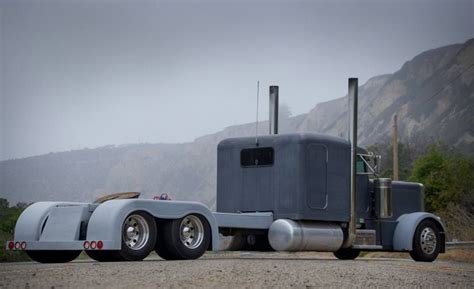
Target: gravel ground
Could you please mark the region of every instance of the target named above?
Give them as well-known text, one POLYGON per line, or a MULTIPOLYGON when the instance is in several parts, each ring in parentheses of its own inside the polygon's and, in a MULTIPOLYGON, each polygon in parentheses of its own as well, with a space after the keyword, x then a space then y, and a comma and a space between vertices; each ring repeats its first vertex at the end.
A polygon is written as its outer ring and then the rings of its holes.
POLYGON ((164 261, 153 255, 142 262, 100 263, 86 259, 64 264, 40 264, 32 262, 22 263, 0 263, 0 288, 145 288, 179 287, 191 288, 195 287, 214 288, 323 288, 330 287, 355 288, 377 287, 420 288, 474 288, 474 264, 456 262, 438 261, 434 263, 418 263, 405 259, 359 258, 354 261, 342 261, 334 259, 331 254, 313 253, 267 253, 228 252, 224 253, 208 253, 198 260, 186 261, 164 261))

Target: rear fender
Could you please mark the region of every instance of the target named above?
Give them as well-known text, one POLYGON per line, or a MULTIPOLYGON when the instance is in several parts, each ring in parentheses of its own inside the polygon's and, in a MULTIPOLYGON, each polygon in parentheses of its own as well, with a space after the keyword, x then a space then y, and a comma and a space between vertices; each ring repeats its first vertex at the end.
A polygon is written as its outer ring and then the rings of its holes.
POLYGON ((212 250, 218 250, 219 244, 218 226, 214 216, 206 206, 198 202, 148 200, 132 199, 126 200, 113 200, 105 202, 97 207, 91 217, 88 224, 87 235, 87 240, 100 240, 105 241, 110 244, 110 249, 115 250, 121 249, 121 234, 123 222, 128 215, 136 211, 145 211, 156 218, 167 219, 178 219, 190 214, 199 214, 206 218, 211 227, 212 237, 212 250))
POLYGON ((37 241, 40 239, 43 227, 52 209, 58 206, 77 205, 88 205, 83 203, 63 202, 36 202, 25 209, 19 217, 15 225, 14 240, 37 241))
POLYGON ((417 226, 423 221, 427 219, 433 220, 438 226, 442 235, 441 242, 442 240, 441 248, 441 252, 444 252, 445 244, 445 238, 444 238, 446 230, 444 225, 439 217, 433 214, 424 212, 414 212, 416 213, 405 214, 401 215, 397 220, 398 223, 395 229, 393 239, 393 247, 394 251, 413 251, 413 239, 417 226))

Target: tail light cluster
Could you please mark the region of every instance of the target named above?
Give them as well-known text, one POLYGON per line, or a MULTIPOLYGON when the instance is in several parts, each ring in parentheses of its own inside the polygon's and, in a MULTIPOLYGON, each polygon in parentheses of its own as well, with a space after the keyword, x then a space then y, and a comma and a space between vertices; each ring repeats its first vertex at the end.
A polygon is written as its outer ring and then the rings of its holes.
POLYGON ((27 246, 27 243, 25 241, 19 242, 21 241, 13 242, 15 241, 10 241, 8 244, 9 251, 10 250, 25 250, 27 246))
POLYGON ((99 241, 101 240, 97 241, 84 241, 83 245, 84 249, 93 249, 91 250, 99 249, 99 250, 103 248, 103 241, 99 241))

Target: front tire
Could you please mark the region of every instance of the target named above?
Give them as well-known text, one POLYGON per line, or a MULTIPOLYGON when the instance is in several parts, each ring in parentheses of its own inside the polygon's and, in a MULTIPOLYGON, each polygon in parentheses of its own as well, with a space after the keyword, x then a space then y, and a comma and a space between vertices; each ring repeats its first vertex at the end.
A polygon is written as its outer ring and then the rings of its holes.
POLYGON ((357 258, 360 254, 360 250, 349 248, 342 248, 335 252, 333 252, 334 256, 341 260, 353 260, 357 258))
POLYGON ((27 250, 26 252, 29 257, 35 261, 42 263, 66 263, 71 261, 75 259, 79 256, 82 251, 76 251, 54 250, 39 250, 29 251, 27 250))
POLYGON ((440 232, 436 224, 431 220, 428 219, 423 221, 418 225, 413 238, 413 242, 412 246, 413 250, 409 252, 413 260, 423 262, 433 262, 437 257, 440 252, 441 248, 441 243, 440 232))
POLYGON ((203 216, 191 214, 179 219, 164 221, 162 229, 163 233, 159 235, 163 238, 158 241, 156 249, 158 255, 167 260, 179 260, 196 259, 202 256, 209 247, 211 239, 211 231, 209 223, 203 216))

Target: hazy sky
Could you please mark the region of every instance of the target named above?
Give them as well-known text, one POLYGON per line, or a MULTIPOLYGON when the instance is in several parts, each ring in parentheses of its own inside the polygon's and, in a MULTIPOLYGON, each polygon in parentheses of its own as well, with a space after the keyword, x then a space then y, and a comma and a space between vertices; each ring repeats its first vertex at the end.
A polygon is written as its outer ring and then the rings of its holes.
POLYGON ((396 71, 406 61, 425 50, 449 44, 463 42, 474 36, 474 1, 186 1, 0 1, 0 160, 66 150, 115 144, 146 142, 186 142, 231 125, 255 121, 255 89, 257 79, 261 82, 261 117, 268 118, 268 84, 280 85, 280 101, 288 104, 294 115, 307 112, 317 103, 345 95, 348 77, 357 76, 361 84, 373 76, 396 71))

